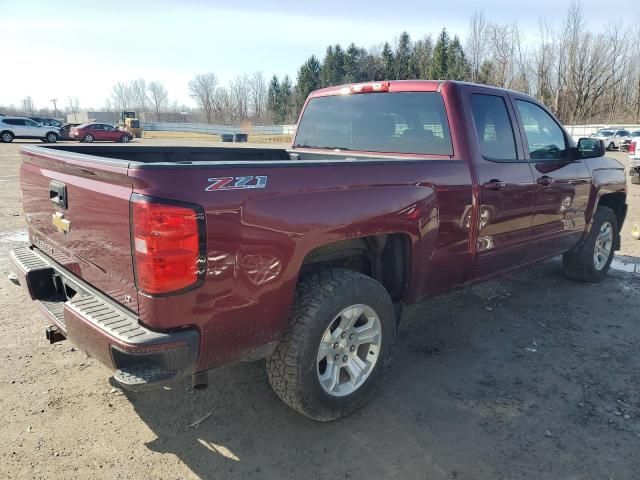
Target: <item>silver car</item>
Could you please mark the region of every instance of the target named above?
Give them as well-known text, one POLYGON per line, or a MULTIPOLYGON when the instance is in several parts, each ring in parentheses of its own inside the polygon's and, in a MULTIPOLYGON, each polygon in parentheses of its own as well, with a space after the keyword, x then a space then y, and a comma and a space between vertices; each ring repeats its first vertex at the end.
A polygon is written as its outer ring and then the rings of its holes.
POLYGON ((44 125, 27 118, 21 117, 16 117, 4 116, 0 118, 0 140, 5 143, 12 142, 14 138, 23 139, 39 139, 45 142, 54 143, 60 138, 60 132, 59 128, 52 126, 44 125))
POLYGON ((618 149, 625 141, 630 139, 630 131, 623 129, 601 129, 591 136, 598 139, 603 141, 607 150, 611 150, 618 149))

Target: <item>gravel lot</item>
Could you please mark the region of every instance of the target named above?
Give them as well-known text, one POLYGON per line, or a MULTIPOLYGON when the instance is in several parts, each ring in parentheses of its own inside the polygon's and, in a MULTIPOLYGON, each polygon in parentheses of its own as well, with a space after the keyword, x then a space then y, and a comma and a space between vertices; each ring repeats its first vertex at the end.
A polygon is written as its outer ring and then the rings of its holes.
MULTIPOLYGON (((564 278, 555 259, 501 279, 424 302, 408 310, 396 343, 393 365, 374 400, 354 416, 329 424, 316 424, 289 410, 270 390, 262 363, 240 364, 213 372, 208 390, 191 393, 185 384, 173 389, 144 394, 123 393, 108 382, 110 371, 64 342, 49 346, 44 337, 44 322, 25 294, 6 279, 10 270, 8 252, 25 240, 18 182, 20 142, 0 146, 0 303, 2 332, 0 352, 4 367, 0 371, 0 478, 114 478, 371 479, 638 479, 640 462, 640 275, 615 269, 601 285, 576 284, 564 278), (188 426, 199 419, 205 419, 196 427, 188 426)), ((623 259, 640 263, 640 242, 630 237, 631 224, 640 222, 640 185, 629 185, 629 216, 623 232, 623 259)), ((168 144, 162 140, 140 140, 135 144, 168 144)), ((611 155, 626 163, 626 154, 611 155)))

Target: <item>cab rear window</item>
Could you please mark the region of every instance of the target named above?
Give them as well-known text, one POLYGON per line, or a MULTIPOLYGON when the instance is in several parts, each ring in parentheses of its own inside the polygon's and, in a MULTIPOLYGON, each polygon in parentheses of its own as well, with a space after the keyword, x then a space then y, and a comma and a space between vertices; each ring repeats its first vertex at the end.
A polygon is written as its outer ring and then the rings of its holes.
POLYGON ((444 103, 441 95, 436 92, 396 92, 392 93, 371 93, 317 97, 310 100, 298 125, 294 147, 304 148, 333 149, 390 153, 429 154, 450 156, 453 152, 451 138, 444 103))

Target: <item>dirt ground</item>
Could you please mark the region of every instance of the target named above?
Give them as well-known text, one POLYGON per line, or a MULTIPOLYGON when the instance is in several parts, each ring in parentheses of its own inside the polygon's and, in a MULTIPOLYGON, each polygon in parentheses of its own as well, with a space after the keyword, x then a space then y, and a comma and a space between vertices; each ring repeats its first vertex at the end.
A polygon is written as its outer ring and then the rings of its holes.
MULTIPOLYGON (((395 347, 393 364, 372 402, 352 416, 330 424, 317 424, 288 409, 270 390, 262 363, 246 363, 214 371, 208 390, 191 392, 186 383, 172 389, 142 394, 123 393, 108 382, 110 371, 66 342, 50 346, 44 336, 45 322, 21 290, 6 279, 10 271, 8 252, 25 240, 18 182, 19 142, 0 146, 0 313, 2 367, 0 374, 0 478, 97 478, 146 479, 150 478, 271 479, 638 479, 640 468, 640 275, 614 269, 601 285, 576 284, 563 277, 557 259, 482 285, 420 303, 407 311, 395 347), (188 426, 199 419, 205 419, 196 427, 188 426)), ((630 184, 629 215, 623 233, 623 251, 627 259, 640 262, 640 242, 630 238, 631 223, 640 223, 640 186, 630 184)), ((141 140, 137 144, 165 143, 161 140, 141 140)), ((614 153, 614 157, 626 162, 626 155, 614 153)))

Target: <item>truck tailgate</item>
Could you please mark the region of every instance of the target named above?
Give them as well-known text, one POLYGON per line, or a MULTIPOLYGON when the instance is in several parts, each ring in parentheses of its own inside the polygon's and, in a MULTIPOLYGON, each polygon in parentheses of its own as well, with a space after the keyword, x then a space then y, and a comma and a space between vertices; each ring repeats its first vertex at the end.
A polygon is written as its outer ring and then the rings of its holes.
POLYGON ((45 153, 40 149, 25 146, 21 150, 23 161, 21 168, 21 183, 24 211, 32 243, 49 256, 97 289, 135 312, 138 308, 131 251, 129 203, 133 187, 127 176, 128 163, 84 155, 80 158, 68 152, 50 150, 45 153))

